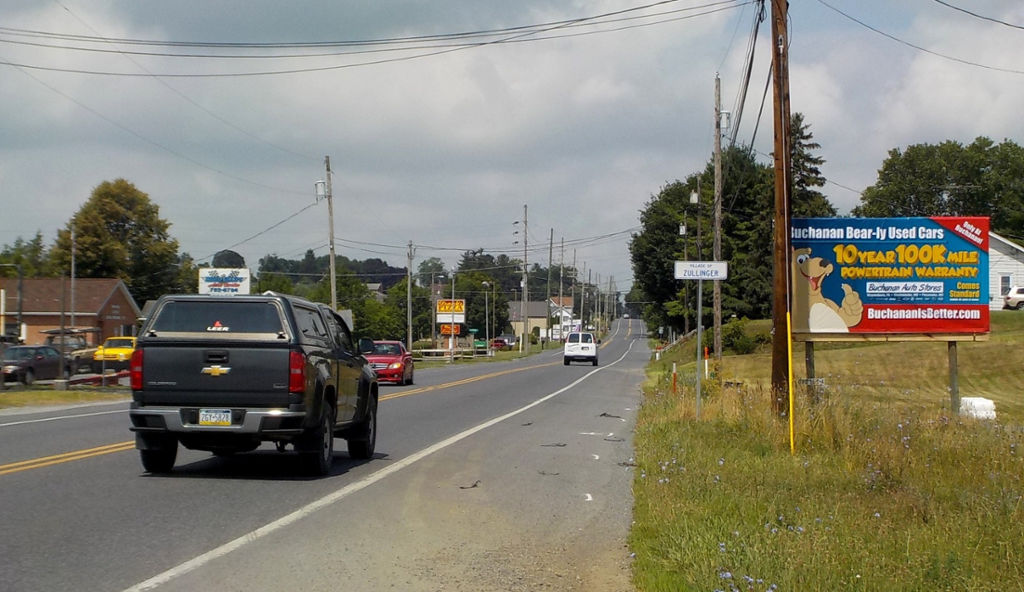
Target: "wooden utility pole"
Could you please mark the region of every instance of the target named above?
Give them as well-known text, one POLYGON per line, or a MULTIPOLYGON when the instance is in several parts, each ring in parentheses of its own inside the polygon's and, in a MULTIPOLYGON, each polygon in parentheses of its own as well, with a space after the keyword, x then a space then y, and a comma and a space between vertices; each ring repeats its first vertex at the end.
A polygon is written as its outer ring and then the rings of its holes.
MULTIPOLYGON (((722 205, 722 176, 721 153, 721 112, 720 79, 716 74, 715 85, 715 117, 714 190, 714 230, 713 257, 714 261, 721 261, 722 205)), ((722 318, 721 295, 721 280, 714 280, 713 285, 713 313, 714 333, 713 338, 715 359, 720 361, 722 356, 722 318)))
POLYGON ((412 274, 411 269, 415 250, 412 241, 409 241, 408 246, 407 286, 407 350, 411 352, 413 339, 412 310, 412 274))
POLYGON ((787 317, 789 310, 790 277, 789 250, 791 209, 790 114, 788 71, 788 37, 787 32, 788 0, 771 0, 773 53, 774 144, 775 194, 773 276, 773 338, 771 384, 772 407, 777 415, 782 416, 788 414, 789 368, 787 317))
POLYGON ((542 340, 542 349, 544 349, 544 342, 550 340, 552 335, 551 310, 551 279, 553 256, 553 228, 550 229, 549 248, 549 259, 547 281, 547 299, 546 303, 547 307, 547 321, 546 325, 547 329, 547 335, 545 340, 542 340))
POLYGON ((335 251, 334 222, 331 177, 331 170, 329 156, 325 156, 326 176, 326 196, 328 204, 329 224, 329 240, 330 256, 329 261, 331 292, 331 304, 332 310, 337 310, 337 295, 336 274, 335 251))
POLYGON ((564 305, 563 290, 564 266, 564 237, 561 238, 560 255, 559 291, 558 298, 559 296, 559 335, 560 339, 564 339, 563 322, 564 305))
POLYGON ((523 234, 524 254, 522 279, 523 297, 521 303, 521 312, 523 324, 523 340, 520 346, 520 351, 524 354, 528 354, 530 345, 529 341, 528 304, 529 306, 528 267, 528 215, 527 205, 524 205, 523 230, 523 234))

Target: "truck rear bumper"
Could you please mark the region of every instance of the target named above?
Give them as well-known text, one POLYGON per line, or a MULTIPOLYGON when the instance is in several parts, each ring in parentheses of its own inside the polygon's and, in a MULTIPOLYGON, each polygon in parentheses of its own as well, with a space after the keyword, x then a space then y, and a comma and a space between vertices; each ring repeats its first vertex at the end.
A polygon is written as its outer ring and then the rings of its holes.
POLYGON ((303 433, 307 412, 282 409, 246 409, 230 408, 232 425, 199 425, 199 408, 175 408, 144 407, 129 410, 129 416, 132 423, 131 432, 147 432, 249 434, 282 435, 303 433))

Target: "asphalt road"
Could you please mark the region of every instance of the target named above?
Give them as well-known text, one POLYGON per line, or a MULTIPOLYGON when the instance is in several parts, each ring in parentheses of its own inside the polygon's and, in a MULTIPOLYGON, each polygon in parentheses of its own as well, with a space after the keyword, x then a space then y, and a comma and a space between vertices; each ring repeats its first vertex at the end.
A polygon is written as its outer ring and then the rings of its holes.
POLYGON ((639 321, 620 320, 602 345, 599 368, 579 364, 563 367, 559 349, 516 361, 417 370, 414 387, 382 386, 377 453, 372 461, 351 461, 339 439, 331 476, 319 479, 304 478, 293 453, 278 453, 270 446, 228 459, 181 449, 173 474, 156 477, 143 473, 128 425, 126 402, 24 412, 0 411, 0 590, 300 590, 441 590, 527 589, 562 582, 562 589, 621 590, 628 584, 628 553, 624 545, 631 518, 631 434, 648 352, 639 321))

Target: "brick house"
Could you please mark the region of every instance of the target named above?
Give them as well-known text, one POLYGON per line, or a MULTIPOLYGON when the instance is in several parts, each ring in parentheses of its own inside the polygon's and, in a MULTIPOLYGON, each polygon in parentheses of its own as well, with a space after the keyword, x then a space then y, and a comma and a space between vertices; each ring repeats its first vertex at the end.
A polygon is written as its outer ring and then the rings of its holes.
MULTIPOLYGON (((18 296, 18 280, 14 278, 0 278, 0 288, 5 291, 5 333, 19 333, 27 344, 42 343, 46 337, 40 331, 61 328, 63 311, 63 324, 67 329, 72 327, 72 304, 71 283, 69 279, 51 278, 27 278, 23 280, 22 313, 23 326, 17 330, 18 296)), ((96 338, 100 341, 110 336, 134 335, 141 312, 122 280, 101 278, 76 278, 74 293, 74 327, 81 329, 99 328, 100 332, 96 338)))

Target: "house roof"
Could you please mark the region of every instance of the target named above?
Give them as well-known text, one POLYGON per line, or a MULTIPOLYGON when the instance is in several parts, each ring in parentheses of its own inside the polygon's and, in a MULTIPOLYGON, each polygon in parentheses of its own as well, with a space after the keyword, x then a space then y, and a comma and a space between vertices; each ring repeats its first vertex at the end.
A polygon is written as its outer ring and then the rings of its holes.
POLYGON ((989 233, 990 239, 994 239, 999 242, 1009 247, 1014 250, 1024 253, 1024 247, 1014 242, 995 233, 990 231, 989 233))
MULTIPOLYGON (((99 314, 110 298, 119 290, 123 292, 137 318, 141 313, 122 280, 114 278, 76 278, 75 283, 75 314, 99 314)), ((59 314, 62 307, 62 278, 24 278, 23 285, 22 311, 26 314, 59 314)), ((16 311, 18 306, 18 280, 14 278, 0 278, 0 287, 6 291, 6 311, 16 311)), ((71 313, 71 283, 69 279, 63 280, 64 300, 63 308, 66 313, 71 313)))
POLYGON ((552 296, 551 299, 552 303, 556 306, 561 306, 567 308, 572 308, 574 304, 572 297, 563 296, 561 298, 557 296, 552 296))

